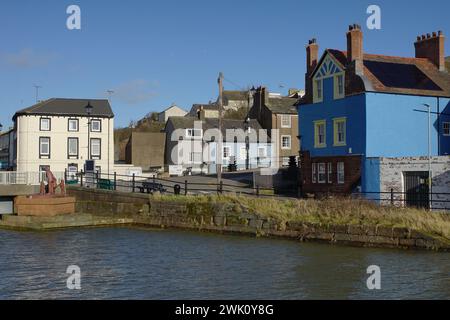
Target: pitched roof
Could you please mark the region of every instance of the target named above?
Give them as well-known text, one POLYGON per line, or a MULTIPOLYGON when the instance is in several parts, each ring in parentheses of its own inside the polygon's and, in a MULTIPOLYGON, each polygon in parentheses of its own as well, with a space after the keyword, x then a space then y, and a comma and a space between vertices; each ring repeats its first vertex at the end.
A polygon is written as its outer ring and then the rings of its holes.
POLYGON ((204 110, 218 110, 218 106, 216 104, 212 103, 208 104, 194 104, 191 109, 187 116, 197 117, 197 113, 202 106, 204 110))
MULTIPOLYGON (((365 91, 418 95, 433 96, 450 97, 450 73, 439 71, 434 64, 427 59, 421 58, 414 58, 369 54, 364 54, 363 59, 363 71, 365 91)), ((345 68, 347 64, 347 52, 328 48, 325 52, 330 54, 345 68)), ((316 72, 320 66, 320 62, 314 72, 316 72)))
POLYGON ((226 104, 229 101, 248 101, 249 94, 248 91, 230 91, 224 90, 223 93, 223 99, 226 104))
POLYGON ((91 116, 96 117, 106 117, 111 118, 115 116, 107 99, 78 99, 56 98, 52 98, 38 103, 30 107, 17 111, 12 119, 14 119, 18 116, 27 115, 68 116, 87 116, 85 108, 89 102, 93 108, 91 116))
POLYGON ((187 113, 184 109, 176 105, 170 105, 172 106, 168 107, 162 111, 158 113, 160 114, 168 111, 169 110, 170 110, 175 108, 187 113))
MULTIPOLYGON (((184 116, 186 117, 169 117, 168 123, 172 123, 174 129, 185 129, 194 128, 194 123, 200 120, 196 117, 184 116)), ((226 135, 226 130, 246 130, 246 125, 243 120, 226 119, 222 119, 222 133, 225 139, 226 135)), ((212 118, 207 118, 202 121, 202 129, 205 130, 218 128, 218 119, 212 118)), ((259 129, 263 129, 259 123, 256 119, 250 119, 249 126, 251 129, 256 130, 259 135, 259 129)))
POLYGON ((272 113, 279 114, 297 114, 297 110, 295 105, 298 100, 299 99, 294 98, 282 97, 278 97, 276 98, 269 98, 269 102, 266 106, 272 113))

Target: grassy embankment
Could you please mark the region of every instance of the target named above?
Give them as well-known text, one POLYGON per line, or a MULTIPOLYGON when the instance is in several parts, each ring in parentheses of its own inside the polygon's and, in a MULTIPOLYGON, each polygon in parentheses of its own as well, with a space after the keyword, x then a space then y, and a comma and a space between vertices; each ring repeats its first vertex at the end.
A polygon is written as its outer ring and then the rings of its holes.
POLYGON ((351 225, 396 227, 405 228, 444 238, 450 242, 450 214, 410 208, 401 208, 386 206, 382 206, 362 200, 348 199, 306 200, 287 200, 264 198, 258 198, 228 195, 224 196, 164 196, 155 196, 155 199, 184 202, 188 204, 210 205, 213 209, 215 204, 225 203, 229 204, 232 211, 238 213, 245 212, 257 214, 263 217, 274 219, 281 222, 300 222, 329 225, 351 225))

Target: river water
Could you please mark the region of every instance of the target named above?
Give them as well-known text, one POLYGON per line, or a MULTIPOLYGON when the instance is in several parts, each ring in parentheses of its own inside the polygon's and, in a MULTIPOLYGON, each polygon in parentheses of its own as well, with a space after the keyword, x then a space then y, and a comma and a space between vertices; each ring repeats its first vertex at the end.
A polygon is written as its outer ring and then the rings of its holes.
POLYGON ((130 228, 107 228, 103 229, 79 229, 45 232, 17 232, 0 230, 0 299, 264 299, 433 299, 437 298, 450 299, 450 254, 442 253, 347 247, 322 244, 309 244, 280 240, 218 235, 179 231, 165 231, 130 228), (381 268, 381 290, 369 290, 366 285, 367 267, 375 264, 381 268), (81 271, 81 290, 68 290, 66 282, 69 276, 66 272, 68 265, 78 265, 81 271))

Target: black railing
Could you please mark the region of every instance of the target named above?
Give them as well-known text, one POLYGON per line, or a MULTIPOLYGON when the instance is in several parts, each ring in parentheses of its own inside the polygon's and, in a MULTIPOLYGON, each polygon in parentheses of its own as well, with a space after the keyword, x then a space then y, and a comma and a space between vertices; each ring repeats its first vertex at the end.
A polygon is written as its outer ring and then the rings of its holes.
MULTIPOLYGON (((168 178, 148 177, 134 175, 120 175, 116 173, 110 174, 98 172, 88 173, 82 171, 69 177, 66 173, 66 180, 70 184, 75 184, 85 187, 134 193, 146 193, 150 194, 159 193, 163 194, 186 195, 231 194, 259 197, 298 198, 296 185, 290 188, 280 189, 248 185, 241 183, 234 184, 228 183, 202 182, 190 181, 185 178, 177 180, 168 178)), ((392 189, 387 192, 361 192, 359 191, 350 193, 338 192, 317 192, 314 197, 315 199, 338 198, 348 198, 374 202, 384 206, 409 207, 417 207, 438 210, 450 210, 450 193, 438 193, 434 192, 417 195, 410 192, 399 192, 392 189)))

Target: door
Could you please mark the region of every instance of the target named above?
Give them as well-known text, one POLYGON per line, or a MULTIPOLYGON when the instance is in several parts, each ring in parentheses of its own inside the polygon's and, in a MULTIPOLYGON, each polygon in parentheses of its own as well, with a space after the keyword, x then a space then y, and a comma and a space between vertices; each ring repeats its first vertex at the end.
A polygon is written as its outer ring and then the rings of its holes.
POLYGON ((429 189, 428 182, 429 172, 404 172, 405 190, 405 195, 406 205, 409 206, 421 208, 429 208, 429 189))

